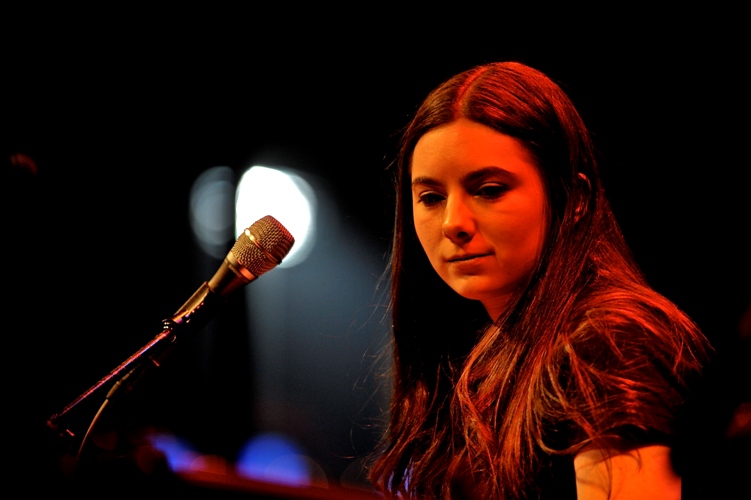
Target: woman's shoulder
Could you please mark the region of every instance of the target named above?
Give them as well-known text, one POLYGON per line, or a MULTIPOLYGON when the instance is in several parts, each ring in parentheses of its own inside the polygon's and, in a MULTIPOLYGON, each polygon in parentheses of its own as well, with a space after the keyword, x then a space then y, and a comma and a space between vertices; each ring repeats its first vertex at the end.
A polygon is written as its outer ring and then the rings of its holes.
POLYGON ((570 341, 578 345, 591 345, 610 350, 634 350, 638 352, 645 350, 656 354, 662 352, 670 356, 680 356, 687 355, 702 360, 707 358, 711 349, 707 340, 696 323, 672 301, 650 288, 645 286, 599 288, 591 293, 574 308, 570 320, 570 341))
POLYGON ((572 370, 590 374, 586 378, 599 381, 596 385, 605 388, 610 383, 626 391, 640 387, 646 391, 662 388, 672 387, 683 393, 685 388, 700 378, 703 370, 710 360, 712 349, 697 324, 672 302, 652 290, 632 290, 621 288, 611 288, 586 297, 573 311, 567 329, 559 338, 559 345, 555 350, 562 364, 572 370))
POLYGON ((561 344, 556 350, 566 373, 580 375, 576 378, 584 385, 587 379, 596 393, 609 394, 637 400, 654 406, 679 404, 701 378, 704 370, 709 363, 712 349, 699 327, 673 303, 657 293, 614 289, 587 298, 572 316, 570 326, 561 338, 561 344))

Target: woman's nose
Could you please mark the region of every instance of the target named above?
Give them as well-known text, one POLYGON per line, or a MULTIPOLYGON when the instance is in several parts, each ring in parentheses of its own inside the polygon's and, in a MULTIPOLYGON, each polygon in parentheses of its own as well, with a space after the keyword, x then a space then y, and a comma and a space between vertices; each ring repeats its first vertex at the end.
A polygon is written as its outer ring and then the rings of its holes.
POLYGON ((465 242, 471 239, 475 231, 475 221, 471 210, 461 198, 455 197, 449 197, 445 206, 444 218, 443 219, 442 229, 444 236, 453 241, 458 243, 465 242))

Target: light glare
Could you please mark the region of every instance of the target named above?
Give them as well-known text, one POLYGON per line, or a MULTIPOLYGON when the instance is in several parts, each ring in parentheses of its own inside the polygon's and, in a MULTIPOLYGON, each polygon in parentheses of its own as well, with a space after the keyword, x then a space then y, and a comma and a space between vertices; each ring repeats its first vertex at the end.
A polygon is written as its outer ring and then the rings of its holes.
POLYGON ((279 267, 291 267, 303 261, 311 251, 314 241, 314 214, 317 203, 314 192, 308 183, 298 175, 278 169, 254 165, 243 174, 238 185, 236 195, 236 235, 238 236, 255 221, 267 215, 275 218, 295 237, 295 242, 289 253, 279 267))

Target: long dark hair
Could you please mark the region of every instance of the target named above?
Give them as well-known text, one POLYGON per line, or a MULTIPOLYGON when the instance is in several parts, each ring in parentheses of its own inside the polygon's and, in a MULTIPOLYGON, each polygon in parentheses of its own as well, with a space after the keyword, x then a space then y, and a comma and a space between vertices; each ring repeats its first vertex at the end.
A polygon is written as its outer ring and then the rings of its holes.
POLYGON ((708 348, 696 325, 673 304, 649 287, 629 251, 605 195, 590 134, 566 92, 542 72, 515 61, 481 65, 452 77, 429 94, 405 129, 396 163, 395 182, 397 196, 391 264, 391 309, 393 324, 393 396, 389 429, 371 475, 372 483, 382 492, 427 497, 447 497, 465 469, 473 470, 472 483, 488 497, 518 497, 532 483, 545 455, 573 453, 590 441, 608 438, 608 431, 628 427, 669 433, 673 409, 684 399, 687 374, 697 372, 708 348), (464 117, 519 139, 531 151, 543 178, 550 221, 542 254, 537 267, 504 315, 492 324, 481 304, 456 295, 434 272, 417 239, 411 212, 410 163, 415 144, 427 131, 464 117), (666 408, 664 414, 640 415, 644 403, 666 408), (657 366, 668 374, 650 381, 645 367, 657 366), (642 350, 632 356, 617 356, 624 349, 642 350), (553 438, 565 427, 564 439, 553 438))

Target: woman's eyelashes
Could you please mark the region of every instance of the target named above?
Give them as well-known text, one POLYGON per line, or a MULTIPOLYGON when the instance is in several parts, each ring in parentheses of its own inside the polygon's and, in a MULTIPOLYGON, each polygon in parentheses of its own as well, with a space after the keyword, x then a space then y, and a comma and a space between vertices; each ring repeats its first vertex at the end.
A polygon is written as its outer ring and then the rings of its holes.
POLYGON ((510 188, 509 186, 504 184, 498 183, 488 183, 480 186, 475 192, 475 196, 481 197, 485 199, 494 200, 499 198, 503 196, 510 188))
MULTIPOLYGON (((474 196, 487 200, 495 200, 501 198, 510 188, 508 185, 500 183, 487 183, 479 186, 471 193, 474 196)), ((426 191, 416 195, 417 203, 419 203, 429 207, 437 205, 441 203, 446 199, 447 196, 435 191, 426 191)))
POLYGON ((446 197, 436 192, 422 192, 417 197, 417 202, 424 205, 429 207, 437 205, 441 203, 446 197))

